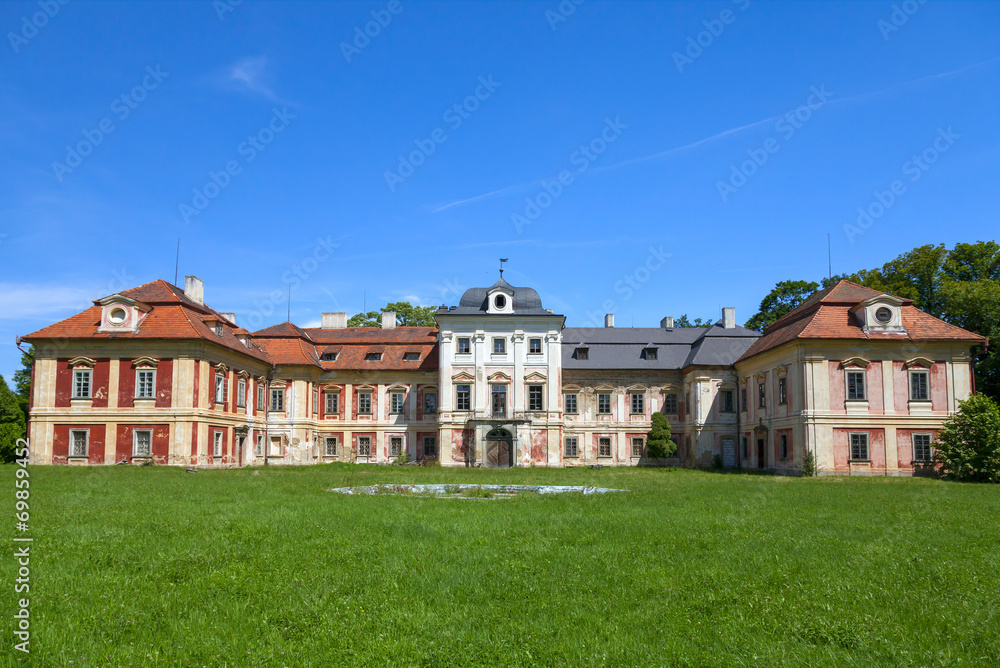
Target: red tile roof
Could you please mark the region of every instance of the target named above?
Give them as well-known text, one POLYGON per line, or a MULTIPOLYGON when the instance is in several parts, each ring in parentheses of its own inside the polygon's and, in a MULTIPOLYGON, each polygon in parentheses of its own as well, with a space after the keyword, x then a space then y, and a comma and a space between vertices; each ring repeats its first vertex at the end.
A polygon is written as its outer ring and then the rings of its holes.
POLYGON ((253 335, 276 365, 308 364, 328 370, 436 370, 438 365, 436 338, 438 329, 429 327, 399 327, 388 329, 369 327, 338 329, 302 328, 286 322, 257 331, 253 335), (420 353, 419 360, 405 360, 403 355, 408 352, 420 353), (367 353, 381 352, 380 360, 366 360, 367 353), (335 360, 321 360, 323 353, 336 353, 335 360))
POLYGON ((850 311, 861 302, 885 293, 844 280, 836 284, 812 295, 796 308, 766 328, 763 335, 736 361, 739 362, 798 339, 853 339, 905 341, 967 341, 970 345, 985 342, 986 338, 945 322, 914 307, 911 299, 902 299, 901 318, 907 333, 865 332, 861 324, 850 311))

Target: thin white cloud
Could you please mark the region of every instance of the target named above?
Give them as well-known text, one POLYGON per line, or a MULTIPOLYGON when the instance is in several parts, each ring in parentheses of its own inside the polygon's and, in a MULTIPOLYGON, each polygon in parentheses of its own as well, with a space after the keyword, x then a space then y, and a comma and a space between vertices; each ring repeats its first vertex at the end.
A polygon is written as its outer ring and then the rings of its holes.
POLYGON ((27 320, 45 317, 67 317, 92 305, 93 295, 97 293, 94 288, 61 286, 42 286, 27 284, 0 283, 0 320, 27 320))
POLYGON ((266 56, 258 56, 244 58, 226 67, 217 78, 217 82, 225 89, 261 96, 273 102, 287 104, 291 103, 279 97, 273 89, 272 84, 271 65, 266 56))

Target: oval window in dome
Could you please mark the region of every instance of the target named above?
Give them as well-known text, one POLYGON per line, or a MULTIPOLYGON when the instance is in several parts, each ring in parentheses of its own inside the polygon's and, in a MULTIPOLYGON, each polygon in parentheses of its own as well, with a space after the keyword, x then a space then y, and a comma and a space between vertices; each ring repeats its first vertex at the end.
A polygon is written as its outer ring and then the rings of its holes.
POLYGON ((109 322, 115 325, 119 325, 125 322, 127 315, 126 310, 120 307, 112 308, 109 314, 109 322))
POLYGON ((494 300, 494 304, 497 309, 501 309, 505 308, 506 304, 506 297, 503 295, 496 295, 494 300))

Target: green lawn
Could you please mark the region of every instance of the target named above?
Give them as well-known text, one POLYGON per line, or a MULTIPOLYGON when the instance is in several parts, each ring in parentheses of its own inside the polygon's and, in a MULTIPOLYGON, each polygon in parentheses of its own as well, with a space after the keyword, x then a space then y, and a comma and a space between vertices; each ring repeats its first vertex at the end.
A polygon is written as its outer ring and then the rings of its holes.
MULTIPOLYGON (((170 468, 96 467, 35 467, 31 469, 31 573, 32 653, 28 658, 12 649, 15 563, 4 558, 5 641, 0 664, 42 666, 500 666, 814 665, 853 666, 998 665, 1000 658, 1000 487, 914 479, 810 479, 653 469, 558 470, 522 469, 502 471, 332 465, 297 468, 188 472, 170 468), (384 482, 503 482, 594 485, 629 489, 628 494, 532 496, 493 500, 334 495, 327 488, 384 482)), ((0 474, 13 512, 15 467, 1 467, 0 474)), ((13 517, 7 516, 4 541, 12 546, 13 517)))

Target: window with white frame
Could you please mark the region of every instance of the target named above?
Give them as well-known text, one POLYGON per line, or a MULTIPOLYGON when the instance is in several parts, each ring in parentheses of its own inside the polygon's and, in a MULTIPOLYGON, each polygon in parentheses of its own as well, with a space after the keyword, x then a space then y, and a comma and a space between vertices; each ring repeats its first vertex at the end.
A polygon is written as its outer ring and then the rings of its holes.
POLYGON ((324 455, 327 457, 337 457, 338 440, 338 436, 326 436, 324 442, 324 455))
POLYGON ((225 394, 226 384, 224 375, 218 372, 215 376, 215 403, 224 403, 226 399, 225 394))
POLYGON ((339 393, 335 392, 328 392, 324 394, 325 404, 324 413, 327 415, 335 415, 339 414, 339 393))
POLYGON ((530 338, 529 341, 529 347, 528 354, 542 354, 542 338, 530 338))
POLYGON ((611 437, 600 437, 599 439, 598 456, 601 457, 611 457, 611 437))
POLYGON ((255 456, 263 456, 263 434, 257 434, 255 448, 255 456))
POLYGON ((787 404, 787 379, 784 377, 778 379, 778 402, 781 406, 787 404))
POLYGON ((359 392, 358 397, 358 414, 371 414, 372 410, 372 406, 371 402, 372 394, 369 390, 363 392, 359 392))
POLYGON ((89 435, 89 430, 70 430, 69 457, 87 457, 88 453, 89 435))
POLYGON ((501 337, 494 337, 493 340, 493 353, 499 355, 506 354, 506 339, 501 337))
POLYGON ((573 393, 568 393, 564 395, 565 411, 570 414, 574 414, 578 413, 577 394, 573 393))
POLYGON ((458 354, 467 354, 471 352, 471 343, 470 338, 466 337, 459 337, 457 340, 457 346, 456 350, 458 354))
POLYGON ((436 437, 427 436, 423 438, 423 450, 425 458, 437 456, 437 441, 436 437))
POLYGON ((433 391, 426 391, 425 389, 423 396, 424 403, 423 410, 423 414, 433 414, 437 412, 437 393, 433 391))
POLYGON ((630 398, 631 414, 644 414, 644 395, 640 392, 634 392, 630 394, 630 398))
POLYGON ((642 456, 644 445, 644 439, 640 437, 633 437, 631 442, 632 448, 632 457, 636 458, 642 456))
POLYGON ((73 398, 91 398, 91 383, 92 371, 89 369, 75 369, 73 376, 73 398))
POLYGON ((314 413, 318 412, 319 408, 319 393, 318 388, 314 388, 312 394, 312 412, 314 413))
POLYGON ((731 413, 735 412, 733 390, 720 390, 720 411, 724 413, 731 413))
POLYGON ((676 415, 678 412, 678 399, 676 393, 668 393, 664 395, 664 401, 663 412, 667 414, 676 415))
POLYGON ((265 409, 265 388, 263 383, 258 382, 257 393, 257 410, 262 411, 265 409))
POLYGON ((390 438, 390 457, 397 457, 401 456, 402 452, 402 445, 403 441, 402 437, 395 436, 390 438))
POLYGON ((766 409, 766 390, 764 382, 758 382, 758 407, 762 409, 766 409))
POLYGON ((394 391, 390 393, 390 412, 393 414, 403 414, 404 409, 405 394, 400 391, 394 391))
POLYGON ((576 437, 566 437, 565 440, 565 457, 578 457, 578 441, 576 437))
POLYGON ((932 459, 931 434, 928 433, 912 434, 913 452, 913 460, 916 462, 929 463, 932 459))
POLYGON ((245 379, 241 378, 238 380, 237 393, 237 407, 245 407, 246 403, 247 383, 245 379))
POLYGON ((598 394, 598 414, 611 414, 611 394, 598 394))
POLYGON ((371 437, 367 436, 359 436, 357 441, 358 445, 358 457, 371 457, 371 437))
POLYGON ((467 384, 456 385, 456 410, 461 411, 469 411, 471 403, 471 386, 467 384))
POLYGON ((847 399, 853 401, 855 400, 860 401, 866 400, 865 374, 865 370, 847 370, 847 399))
POLYGON ((850 455, 852 461, 869 461, 869 437, 868 433, 850 433, 850 455))
POLYGON ((910 387, 910 401, 929 401, 929 371, 926 369, 911 369, 909 373, 910 387))
POLYGON ((284 405, 285 393, 284 388, 272 388, 270 393, 271 397, 270 408, 271 411, 284 411, 284 405))
POLYGON ((138 369, 136 372, 136 398, 154 398, 155 382, 155 371, 151 369, 138 369))
POLYGON ((543 386, 541 385, 534 384, 528 386, 528 410, 533 411, 539 411, 543 410, 543 386))
POLYGON ((152 434, 151 430, 133 430, 133 457, 147 458, 151 456, 151 438, 152 434))
POLYGON ((213 452, 213 457, 221 457, 223 453, 223 433, 220 431, 214 431, 213 452))

